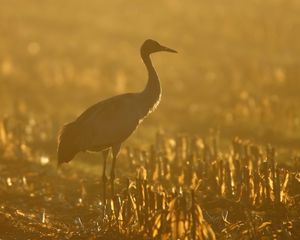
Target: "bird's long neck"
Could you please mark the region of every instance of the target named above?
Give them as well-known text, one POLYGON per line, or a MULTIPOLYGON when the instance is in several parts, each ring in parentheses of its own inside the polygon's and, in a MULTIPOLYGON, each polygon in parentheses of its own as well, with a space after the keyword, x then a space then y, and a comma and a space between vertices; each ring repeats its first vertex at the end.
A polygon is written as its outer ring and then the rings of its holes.
POLYGON ((157 74, 152 64, 149 54, 145 54, 141 51, 141 56, 144 63, 147 69, 148 75, 148 80, 147 84, 145 88, 141 93, 141 94, 143 98, 143 102, 145 103, 145 107, 149 109, 146 110, 152 110, 152 108, 156 106, 160 99, 161 92, 161 88, 159 79, 157 74))

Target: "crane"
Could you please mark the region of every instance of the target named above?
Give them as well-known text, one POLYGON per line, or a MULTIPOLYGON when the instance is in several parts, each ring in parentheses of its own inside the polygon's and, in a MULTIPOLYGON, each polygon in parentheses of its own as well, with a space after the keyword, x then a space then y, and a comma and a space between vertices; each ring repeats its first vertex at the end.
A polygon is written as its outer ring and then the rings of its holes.
POLYGON ((148 80, 146 86, 143 91, 134 93, 128 93, 115 96, 99 102, 93 105, 86 110, 75 120, 63 126, 59 134, 57 155, 59 167, 63 163, 67 163, 73 159, 77 153, 84 151, 89 151, 102 152, 104 160, 102 177, 103 185, 103 198, 106 199, 106 163, 110 149, 112 150, 112 163, 110 175, 111 191, 112 197, 114 193, 115 163, 122 143, 126 140, 145 118, 156 108, 160 101, 161 95, 161 88, 159 78, 151 62, 150 54, 162 51, 177 53, 177 51, 167 47, 163 46, 156 41, 148 39, 141 45, 140 54, 148 73, 148 80))

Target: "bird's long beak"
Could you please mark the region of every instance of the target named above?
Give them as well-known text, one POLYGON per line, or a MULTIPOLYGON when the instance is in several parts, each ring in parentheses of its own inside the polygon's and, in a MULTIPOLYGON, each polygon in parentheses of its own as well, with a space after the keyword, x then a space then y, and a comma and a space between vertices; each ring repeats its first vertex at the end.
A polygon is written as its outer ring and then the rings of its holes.
POLYGON ((178 53, 176 50, 163 46, 161 46, 161 51, 165 51, 169 52, 178 53))

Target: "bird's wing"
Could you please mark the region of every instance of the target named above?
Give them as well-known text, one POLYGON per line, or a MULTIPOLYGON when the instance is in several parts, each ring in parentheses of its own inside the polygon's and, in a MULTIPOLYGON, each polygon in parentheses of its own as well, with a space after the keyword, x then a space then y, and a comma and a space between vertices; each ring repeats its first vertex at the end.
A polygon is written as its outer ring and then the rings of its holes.
POLYGON ((76 122, 83 122, 90 118, 93 115, 97 113, 102 111, 103 110, 108 106, 112 104, 118 100, 116 99, 123 97, 121 96, 129 95, 127 94, 123 94, 121 95, 115 96, 104 100, 97 103, 91 106, 87 109, 80 115, 79 116, 76 120, 76 122))
POLYGON ((110 146, 114 144, 123 142, 137 127, 140 119, 140 114, 138 106, 137 94, 130 93, 132 94, 127 94, 121 95, 105 100, 94 105, 81 114, 76 121, 81 129, 81 146, 86 149, 104 146, 110 146))

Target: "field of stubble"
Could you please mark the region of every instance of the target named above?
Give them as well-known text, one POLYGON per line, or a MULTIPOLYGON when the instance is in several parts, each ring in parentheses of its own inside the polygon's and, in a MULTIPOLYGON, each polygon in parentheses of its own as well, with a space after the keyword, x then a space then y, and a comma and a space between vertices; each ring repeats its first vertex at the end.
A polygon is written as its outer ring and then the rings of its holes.
POLYGON ((260 239, 298 239, 300 235, 299 190, 300 102, 300 32, 300 4, 293 0, 264 1, 252 0, 245 2, 227 1, 190 1, 185 3, 175 0, 145 2, 117 0, 109 3, 92 0, 84 1, 31 1, 1 0, 0 17, 0 238, 7 239, 260 239), (56 170, 56 155, 57 133, 64 123, 72 120, 90 105, 107 97, 125 92, 142 90, 148 77, 139 56, 139 46, 149 37, 177 50, 179 55, 158 54, 152 57, 162 83, 163 94, 160 106, 141 126, 123 146, 117 164, 116 195, 103 200, 101 176, 102 158, 100 154, 81 153, 70 163, 56 170))

